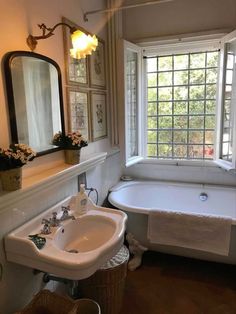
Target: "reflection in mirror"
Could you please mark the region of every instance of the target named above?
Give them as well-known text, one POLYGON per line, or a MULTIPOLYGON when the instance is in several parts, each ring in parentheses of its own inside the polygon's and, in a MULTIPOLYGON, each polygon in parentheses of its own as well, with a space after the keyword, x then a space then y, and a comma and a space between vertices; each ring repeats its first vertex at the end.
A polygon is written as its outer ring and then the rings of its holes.
POLYGON ((34 149, 38 155, 46 154, 59 149, 51 144, 53 135, 59 131, 64 132, 64 121, 60 69, 56 62, 44 56, 32 52, 16 51, 6 54, 4 61, 4 66, 7 92, 9 109, 12 142, 17 143, 25 143, 34 149))

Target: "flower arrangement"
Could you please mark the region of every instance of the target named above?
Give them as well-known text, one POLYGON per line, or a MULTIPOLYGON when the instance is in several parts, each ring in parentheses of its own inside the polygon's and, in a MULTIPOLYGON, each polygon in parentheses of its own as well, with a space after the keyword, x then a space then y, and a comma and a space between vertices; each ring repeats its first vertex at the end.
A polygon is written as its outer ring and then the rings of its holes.
POLYGON ((24 166, 27 162, 31 161, 35 158, 36 154, 30 147, 25 144, 11 144, 8 149, 6 149, 0 148, 0 170, 3 171, 21 167, 24 166))
POLYGON ((83 138, 82 134, 78 131, 76 132, 70 132, 66 134, 63 135, 61 132, 56 133, 54 136, 52 144, 62 148, 66 150, 67 149, 74 150, 78 150, 82 148, 83 147, 88 146, 88 142, 83 138))

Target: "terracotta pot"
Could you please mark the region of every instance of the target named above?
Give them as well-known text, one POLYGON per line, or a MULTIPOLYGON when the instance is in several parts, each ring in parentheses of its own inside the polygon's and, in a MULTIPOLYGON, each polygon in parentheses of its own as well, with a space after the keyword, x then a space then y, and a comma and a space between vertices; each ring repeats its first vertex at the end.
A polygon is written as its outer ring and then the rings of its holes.
POLYGON ((20 166, 19 168, 15 168, 3 171, 0 172, 0 175, 2 186, 3 191, 14 191, 22 188, 22 169, 20 166))
POLYGON ((73 165, 78 164, 80 161, 80 149, 78 150, 72 150, 66 149, 68 150, 64 150, 65 158, 65 163, 73 165))

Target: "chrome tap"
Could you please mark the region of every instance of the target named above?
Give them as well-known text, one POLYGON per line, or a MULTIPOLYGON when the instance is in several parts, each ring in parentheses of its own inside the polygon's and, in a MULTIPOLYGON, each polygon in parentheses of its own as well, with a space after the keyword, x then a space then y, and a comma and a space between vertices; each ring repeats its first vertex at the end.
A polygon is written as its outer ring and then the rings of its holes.
POLYGON ((70 219, 75 220, 75 217, 73 215, 69 215, 70 207, 71 206, 62 206, 62 212, 63 212, 61 217, 60 220, 61 221, 62 221, 70 219))
POLYGON ((45 235, 50 234, 51 232, 50 224, 50 220, 44 219, 42 219, 42 224, 44 224, 43 228, 41 229, 41 233, 45 235))
POLYGON ((55 227, 59 226, 60 222, 60 221, 57 217, 57 212, 53 212, 52 214, 52 218, 50 218, 49 222, 50 220, 50 225, 51 227, 55 227))

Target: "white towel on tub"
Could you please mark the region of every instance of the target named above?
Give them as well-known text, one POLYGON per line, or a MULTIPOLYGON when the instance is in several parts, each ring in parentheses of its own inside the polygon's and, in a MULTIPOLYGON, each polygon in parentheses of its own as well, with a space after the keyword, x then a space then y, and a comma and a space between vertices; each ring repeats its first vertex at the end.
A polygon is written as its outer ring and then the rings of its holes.
POLYGON ((199 250, 227 256, 229 252, 230 238, 232 219, 228 217, 209 215, 202 215, 180 212, 176 212, 160 210, 154 210, 149 214, 148 223, 148 232, 147 236, 151 243, 181 247, 199 250))

